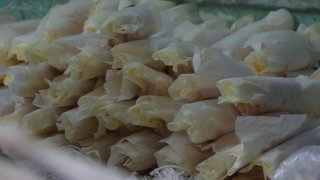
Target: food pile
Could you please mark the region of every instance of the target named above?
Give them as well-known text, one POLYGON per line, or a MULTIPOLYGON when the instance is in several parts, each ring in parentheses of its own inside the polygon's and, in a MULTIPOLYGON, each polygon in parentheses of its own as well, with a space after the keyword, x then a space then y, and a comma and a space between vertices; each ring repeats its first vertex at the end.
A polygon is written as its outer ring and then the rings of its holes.
POLYGON ((191 179, 255 179, 272 178, 280 163, 293 153, 303 147, 320 144, 320 128, 318 120, 320 113, 320 99, 316 98, 320 87, 320 83, 312 67, 320 58, 320 25, 316 24, 308 26, 302 24, 294 31, 294 18, 287 10, 281 9, 270 12, 266 17, 256 22, 251 14, 238 19, 222 14, 215 15, 197 12, 197 7, 192 3, 178 4, 172 1, 160 0, 84 0, 71 0, 68 4, 54 6, 43 19, 0 24, 0 114, 1 118, 0 123, 13 125, 41 138, 40 143, 50 144, 56 148, 70 147, 85 154, 92 159, 110 168, 123 168, 140 176, 149 175, 159 176, 163 171, 180 173, 180 178, 191 179))

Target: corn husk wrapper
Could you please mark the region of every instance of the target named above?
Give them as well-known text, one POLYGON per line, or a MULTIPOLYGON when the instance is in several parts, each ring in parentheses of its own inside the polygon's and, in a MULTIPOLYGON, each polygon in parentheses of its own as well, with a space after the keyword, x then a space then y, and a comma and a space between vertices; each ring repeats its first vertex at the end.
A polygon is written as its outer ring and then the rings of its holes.
POLYGON ((243 47, 244 43, 248 40, 249 37, 257 33, 265 32, 275 30, 288 30, 293 29, 293 18, 288 11, 284 9, 279 10, 270 12, 265 18, 259 21, 247 25, 216 43, 212 46, 222 51, 227 55, 241 60, 250 53, 250 48, 243 47))
POLYGON ((258 114, 276 111, 287 111, 291 113, 305 113, 312 116, 319 116, 318 102, 314 95, 320 85, 320 81, 311 79, 305 76, 299 76, 295 78, 267 77, 255 76, 250 77, 232 78, 221 80, 216 84, 222 95, 219 100, 220 103, 228 102, 229 103, 233 103, 237 110, 244 114, 258 114))
POLYGON ((95 117, 89 116, 82 116, 82 115, 78 113, 78 108, 74 108, 61 114, 61 115, 58 119, 57 127, 59 131, 60 131, 64 130, 65 136, 70 142, 78 142, 78 141, 92 137, 96 131, 98 127, 98 121, 95 117))
POLYGON ((77 1, 71 1, 67 3, 62 5, 58 5, 51 9, 47 15, 42 19, 36 31, 39 36, 39 39, 43 42, 50 42, 55 39, 61 38, 61 37, 73 35, 81 33, 84 22, 88 16, 88 11, 92 4, 92 2, 85 0, 81 0, 77 1))
POLYGON ((119 141, 121 137, 116 133, 112 132, 110 132, 96 140, 86 140, 79 142, 82 148, 81 147, 82 151, 83 151, 89 154, 90 153, 96 153, 96 155, 99 160, 104 163, 107 162, 108 159, 110 155, 110 147, 118 141, 119 141))
POLYGON ((183 74, 178 77, 171 85, 168 90, 171 97, 175 100, 197 101, 212 98, 217 98, 220 94, 216 86, 216 82, 222 79, 230 77, 236 77, 249 76, 254 74, 246 65, 241 62, 236 61, 226 56, 213 48, 209 48, 207 49, 196 49, 193 58, 193 67, 196 73, 197 74, 183 74))
POLYGON ((286 72, 301 70, 301 69, 309 67, 315 63, 315 62, 311 60, 311 54, 309 45, 307 39, 300 34, 296 32, 292 31, 273 31, 269 32, 261 33, 251 36, 245 44, 246 47, 250 47, 255 50, 249 54, 245 59, 245 62, 250 65, 257 75, 284 75, 288 73, 286 72))
POLYGON ((43 106, 47 105, 49 103, 46 100, 45 96, 46 96, 48 91, 46 90, 41 90, 37 93, 36 93, 34 98, 32 104, 37 107, 40 108, 43 106))
POLYGON ((9 86, 9 87, 13 92, 19 96, 24 97, 34 97, 36 92, 40 90, 48 88, 48 85, 46 81, 51 80, 57 75, 57 72, 51 67, 47 64, 45 63, 41 63, 36 65, 30 66, 24 66, 16 67, 19 69, 13 71, 12 75, 13 79, 9 86))
POLYGON ((194 172, 195 170, 195 166, 203 160, 204 160, 205 156, 201 153, 200 149, 196 147, 196 145, 192 143, 186 133, 182 132, 176 132, 172 134, 169 137, 162 140, 160 140, 168 145, 164 147, 155 153, 154 155, 157 160, 157 163, 159 167, 169 165, 175 165, 186 169, 190 171, 190 172, 194 172))
POLYGON ((212 148, 213 152, 219 154, 227 154, 227 151, 228 153, 230 149, 234 148, 234 146, 238 146, 241 142, 240 139, 235 132, 236 131, 232 131, 220 137, 216 140, 213 142, 208 144, 207 147, 205 145, 205 149, 206 148, 212 148))
POLYGON ((134 83, 127 78, 127 77, 124 76, 122 77, 120 93, 118 97, 118 101, 130 101, 134 99, 138 96, 139 91, 139 87, 134 83))
POLYGON ((94 90, 80 97, 77 103, 79 107, 78 113, 83 116, 94 116, 98 119, 99 123, 97 131, 94 136, 96 138, 104 134, 105 134, 105 129, 115 130, 123 127, 128 128, 127 131, 135 130, 135 127, 131 127, 133 126, 129 124, 127 109, 135 103, 133 102, 117 102, 116 99, 106 92, 104 87, 100 86, 94 90))
POLYGON ((217 97, 219 96, 219 92, 217 88, 215 86, 215 81, 209 76, 201 74, 181 74, 181 75, 177 77, 173 83, 171 85, 168 90, 170 97, 175 100, 189 101, 189 102, 208 99, 211 98, 217 97))
POLYGON ((164 65, 172 67, 173 71, 180 74, 181 73, 193 73, 192 60, 194 49, 193 45, 191 43, 179 42, 175 42, 170 44, 166 47, 152 54, 152 58, 157 61, 161 61, 165 64, 164 65))
POLYGON ((103 87, 106 82, 105 77, 105 75, 101 76, 100 76, 96 78, 96 82, 94 86, 94 89, 101 87, 103 87))
MULTIPOLYGON (((106 130, 105 132, 106 127, 105 125, 105 121, 107 121, 108 115, 108 109, 105 105, 113 102, 112 101, 106 93, 103 86, 101 85, 102 86, 98 87, 92 91, 84 95, 79 98, 77 103, 79 108, 78 112, 80 116, 93 116, 97 118, 98 122, 98 126, 97 130, 94 135, 94 138, 97 138, 101 136, 101 135, 105 135, 106 130)), ((116 127, 120 126, 122 124, 117 121, 116 122, 116 127)))
POLYGON ((84 115, 85 116, 93 116, 99 113, 99 112, 104 105, 106 103, 104 102, 107 98, 107 96, 103 86, 101 86, 97 88, 82 96, 78 99, 77 104, 79 108, 79 113, 84 115))
POLYGON ((306 25, 299 26, 300 28, 300 30, 299 27, 297 31, 307 38, 309 42, 311 51, 311 57, 312 61, 316 61, 319 59, 320 55, 320 25, 316 23, 314 24, 313 24, 308 27, 304 26, 306 25), (299 29, 300 31, 298 31, 299 29))
POLYGON ((156 160, 153 155, 157 151, 164 145, 158 142, 161 138, 161 136, 157 135, 150 131, 142 131, 137 133, 136 133, 122 139, 116 144, 111 147, 111 153, 110 157, 108 161, 108 166, 114 167, 115 166, 121 165, 133 171, 141 171, 152 168, 156 166, 156 160))
MULTIPOLYGON (((153 2, 161 11, 171 8, 175 7, 177 3, 175 2, 170 1, 166 0, 162 0, 158 1, 159 0, 154 0, 153 2)), ((149 0, 141 0, 141 2, 149 2, 149 0)))
POLYGON ((160 124, 165 123, 163 122, 167 123, 171 121, 182 105, 182 103, 173 100, 169 97, 165 96, 154 96, 151 95, 147 96, 143 96, 139 97, 136 101, 136 104, 132 106, 128 109, 128 112, 131 116, 132 117, 130 121, 131 124, 142 126, 154 128, 161 126, 160 124))
POLYGON ((176 28, 179 25, 185 22, 185 21, 189 21, 193 23, 200 23, 201 19, 198 13, 197 9, 196 4, 192 3, 185 3, 178 5, 168 9, 161 11, 161 29, 155 34, 151 36, 154 37, 168 37, 173 36, 173 32, 172 30, 176 28))
POLYGON ((107 94, 111 97, 118 97, 120 94, 120 92, 122 84, 123 74, 122 70, 107 70, 106 73, 106 83, 104 84, 104 88, 107 94))
POLYGON ((108 99, 104 106, 103 105, 102 111, 96 114, 95 116, 99 121, 99 128, 103 129, 104 131, 105 129, 112 130, 117 130, 120 134, 123 138, 123 136, 127 136, 135 132, 139 131, 144 128, 130 124, 132 118, 127 112, 130 107, 133 106, 134 102, 130 101, 126 102, 115 102, 109 99, 108 99))
POLYGON ((186 74, 194 73, 193 67, 192 65, 192 61, 187 61, 187 62, 183 64, 185 65, 180 64, 176 71, 172 68, 174 67, 167 66, 166 70, 165 72, 170 76, 176 79, 178 77, 181 75, 186 74))
MULTIPOLYGON (((213 17, 207 18, 202 18, 202 19, 204 22, 200 24, 201 27, 205 29, 228 29, 229 25, 228 24, 228 20, 226 18, 214 16, 213 17)), ((202 14, 202 12, 200 12, 200 17, 202 14)))
POLYGON ((20 98, 15 104, 14 110, 12 113, 8 114, 6 112, 6 115, 0 117, 0 125, 9 125, 14 127, 19 128, 21 127, 24 116, 29 113, 37 109, 32 103, 32 99, 28 98, 20 98))
POLYGON ((244 63, 240 62, 226 56, 219 51, 212 47, 208 48, 200 49, 196 49, 196 50, 193 57, 193 64, 195 72, 199 74, 207 74, 220 79, 229 77, 246 76, 252 75, 253 73, 244 63), (221 72, 223 68, 224 70, 225 71, 221 72))
MULTIPOLYGON (((18 49, 22 54, 23 52, 26 59, 21 60, 29 64, 37 64, 42 62, 46 62, 52 66, 53 67, 61 71, 65 70, 64 69, 59 67, 59 64, 55 64, 56 62, 54 61, 62 62, 64 62, 63 59, 60 61, 60 59, 53 59, 61 56, 65 55, 61 52, 56 53, 56 48, 57 49, 56 45, 52 43, 45 43, 38 41, 31 41, 27 40, 27 42, 18 43, 18 49), (57 54, 51 55, 54 53, 55 53, 57 54), (52 49, 52 52, 49 50, 52 49), (26 45, 26 47, 22 46, 26 45), (52 64, 52 60, 54 60, 53 62, 52 64)), ((31 33, 31 37, 27 37, 29 38, 33 38, 38 35, 32 35, 31 33)), ((61 50, 59 51, 63 51, 65 50, 61 50)), ((70 53, 72 52, 71 50, 70 53)))
POLYGON ((94 80, 88 80, 78 81, 74 80, 67 76, 63 75, 54 78, 53 81, 48 81, 49 87, 47 90, 40 90, 40 95, 42 99, 43 99, 45 103, 50 104, 56 107, 63 107, 75 105, 78 99, 78 98, 92 90, 95 82, 94 80))
POLYGON ((119 0, 119 4, 118 8, 119 10, 122 9, 130 7, 138 6, 144 4, 148 3, 152 3, 156 5, 160 10, 163 10, 171 8, 175 6, 176 4, 175 2, 164 0, 132 0, 119 0))
POLYGON ((139 87, 128 79, 127 77, 123 76, 122 70, 107 70, 106 77, 106 82, 104 86, 105 89, 108 95, 113 98, 117 99, 117 101, 129 101, 135 99, 138 95, 139 91, 139 87))
POLYGON ((125 65, 133 63, 141 63, 149 66, 155 69, 159 70, 163 70, 165 66, 161 66, 161 64, 157 62, 152 60, 152 54, 157 51, 161 49, 166 47, 166 46, 174 41, 170 38, 163 37, 159 38, 150 38, 142 40, 134 41, 121 44, 116 46, 111 49, 111 54, 114 59, 114 62, 112 67, 115 69, 121 68, 125 65))
POLYGON ((6 88, 5 82, 4 82, 7 77, 8 71, 9 73, 9 68, 7 67, 0 67, 0 88, 6 88))
POLYGON ((12 57, 16 56, 16 59, 20 61, 27 61, 36 62, 40 61, 39 58, 40 57, 42 61, 44 56, 42 52, 43 51, 37 52, 31 52, 30 54, 31 48, 37 44, 38 36, 35 30, 33 32, 23 35, 15 37, 12 42, 9 52, 8 57, 12 58, 12 57), (33 60, 34 58, 34 56, 38 57, 36 61, 33 60))
POLYGON ((235 159, 231 156, 216 154, 215 155, 200 163, 196 168, 196 169, 201 172, 195 176, 195 180, 204 180, 208 179, 217 180, 224 179, 227 178, 222 175, 227 171, 227 169, 233 164, 234 160, 235 159))
MULTIPOLYGON (((308 119, 306 115, 286 115, 280 115, 280 117, 254 116, 238 116, 236 121, 235 132, 237 136, 240 140, 240 146, 239 150, 237 154, 227 154, 236 158, 235 162, 232 165, 224 174, 224 176, 230 176, 235 174, 236 172, 252 162, 260 156, 266 151, 278 145, 296 135, 311 128, 316 126, 318 124, 315 120, 308 119)), ((228 144, 228 140, 222 138, 215 142, 213 147, 215 151, 220 152, 220 149, 228 144)))
POLYGON ((231 25, 230 30, 233 32, 235 32, 240 29, 249 24, 253 23, 254 21, 254 16, 252 15, 246 15, 242 17, 237 20, 231 25))
POLYGON ((112 47, 115 45, 125 42, 134 40, 147 38, 159 30, 161 25, 160 12, 159 8, 153 4, 149 3, 145 4, 142 4, 138 6, 125 8, 114 12, 114 13, 110 14, 104 22, 99 30, 99 33, 107 37, 109 45, 112 47))
POLYGON ((1 117, 12 113, 14 112, 16 104, 19 102, 20 98, 20 97, 11 92, 9 89, 1 89, 0 92, 0 115, 1 117))
POLYGON ((107 52, 104 48, 106 47, 95 48, 97 47, 89 47, 91 48, 86 48, 82 50, 83 51, 73 57, 64 73, 66 74, 70 74, 70 77, 76 80, 85 80, 98 77, 99 76, 105 75, 106 69, 110 69, 111 68, 111 64, 112 58, 108 50, 107 52))
POLYGON ((132 125, 129 124, 130 120, 127 118, 130 118, 127 113, 127 110, 135 103, 131 102, 107 102, 103 108, 103 111, 100 113, 96 115, 99 120, 103 121, 104 125, 104 127, 111 130, 115 130, 121 128, 121 127, 125 127, 129 129, 130 130, 132 125))
MULTIPOLYGON (((251 160, 272 148, 273 148, 287 140, 307 131, 319 125, 319 122, 315 119, 310 118, 305 114, 285 114, 283 113, 279 116, 270 117, 260 116, 239 116, 237 120, 236 127, 236 132, 240 139, 243 146, 243 153, 241 153, 233 167, 240 167, 245 164, 245 161, 251 160), (250 148, 250 146, 254 147, 256 148, 250 148)), ((232 168, 229 172, 232 172, 232 168)))
POLYGON ((211 48, 200 48, 196 49, 193 58, 193 64, 195 72, 201 74, 201 73, 205 73, 207 74, 211 73, 220 78, 225 78, 231 76, 248 76, 253 74, 249 67, 248 67, 243 63, 235 60, 225 55, 218 50, 213 47, 209 47, 211 48), (221 69, 224 69, 223 73, 221 73, 221 69), (233 70, 228 71, 226 70, 231 69, 233 70), (237 75, 234 74, 237 73, 237 75))
POLYGON ((213 99, 211 100, 200 101, 193 103, 184 104, 174 117, 173 121, 167 124, 170 131, 177 131, 186 130, 190 139, 194 143, 199 143, 204 142, 209 140, 213 140, 225 134, 234 130, 235 119, 238 114, 231 104, 218 104, 218 100, 213 99))
POLYGON ((97 129, 93 134, 93 139, 98 139, 103 136, 106 135, 106 131, 107 131, 104 125, 104 121, 103 121, 96 116, 94 116, 97 121, 98 121, 98 125, 97 129))
POLYGON ((68 3, 62 5, 58 5, 51 9, 47 15, 41 20, 39 25, 35 31, 26 35, 22 37, 18 37, 14 39, 13 44, 10 50, 11 54, 17 54, 17 59, 33 63, 41 62, 47 59, 46 46, 52 41, 56 39, 81 33, 84 22, 87 18, 87 13, 89 9, 92 4, 92 2, 84 0, 78 1, 71 1, 68 3))
POLYGON ((168 95, 168 89, 174 80, 172 77, 162 72, 157 71, 143 64, 139 63, 131 63, 130 65, 124 66, 122 70, 125 77, 133 83, 137 85, 139 88, 139 95, 155 95, 164 96, 168 95))
MULTIPOLYGON (((46 62, 47 58, 47 51, 48 53, 47 45, 41 42, 38 42, 38 41, 31 44, 29 46, 24 53, 25 53, 26 60, 22 60, 26 63, 33 64, 37 64, 42 62, 46 62)), ((23 46, 22 50, 24 48, 23 46)))
POLYGON ((185 42, 190 42, 196 45, 208 47, 217 42, 225 37, 229 34, 229 30, 227 29, 211 29, 207 30, 203 28, 200 26, 195 25, 188 21, 186 21, 178 26, 174 31, 173 37, 174 37, 179 40, 185 42), (188 29, 188 31, 185 30, 188 29))
POLYGON ((274 172, 282 161, 294 152, 301 148, 305 146, 315 145, 319 145, 320 144, 319 137, 320 136, 319 132, 319 126, 315 128, 300 134, 294 137, 278 146, 277 146, 265 153, 254 162, 252 163, 263 167, 263 169, 265 177, 269 177, 270 178, 272 177, 274 172))
MULTIPOLYGON (((106 45, 105 41, 104 41, 100 35, 94 34, 81 34, 77 35, 69 36, 55 40, 51 43, 43 48, 44 58, 45 56, 47 62, 52 66, 58 69, 59 70, 64 71, 77 54, 79 54, 83 49, 89 50, 87 53, 91 53, 90 52, 90 47, 94 47, 98 49, 103 49, 106 45)), ((110 57, 106 54, 105 53, 106 59, 110 57)), ((84 55, 79 55, 80 57, 84 55)), ((89 54, 86 55, 90 56, 89 54)), ((81 63, 81 59, 80 62, 78 63, 81 63)))
POLYGON ((236 154, 241 150, 240 141, 236 134, 233 132, 231 132, 224 135, 211 144, 213 150, 216 154, 213 155, 206 160, 197 165, 196 168, 199 172, 195 178, 196 179, 222 179, 226 178, 226 174, 227 170, 231 167, 233 163, 236 159, 234 156, 236 154))
POLYGON ((167 17, 171 17, 171 20, 175 22, 183 22, 188 20, 193 23, 196 23, 201 22, 201 19, 199 15, 196 7, 194 3, 184 3, 179 5, 178 5, 163 11, 161 12, 167 17))
POLYGON ((0 47, 0 65, 4 66, 9 65, 15 64, 16 63, 12 60, 13 56, 9 56, 9 51, 11 47, 13 39, 18 36, 30 33, 36 29, 39 23, 39 20, 27 20, 23 21, 0 25, 0 40, 1 38, 0 47))
POLYGON ((44 106, 36 110, 25 115, 22 120, 22 125, 25 130, 30 133, 39 135, 40 134, 51 134, 57 132, 56 123, 58 118, 63 112, 67 110, 66 108, 55 108, 48 106, 44 106))
POLYGON ((106 18, 107 17, 112 13, 117 10, 119 4, 119 0, 101 0, 97 2, 96 2, 94 6, 89 10, 89 16, 87 20, 86 20, 84 24, 83 31, 89 33, 96 33, 99 29, 106 18))
POLYGON ((199 15, 202 21, 205 22, 209 22, 213 20, 218 20, 218 28, 229 28, 230 21, 234 21, 237 19, 231 15, 227 15, 221 12, 217 13, 214 14, 207 11, 199 11, 199 15))

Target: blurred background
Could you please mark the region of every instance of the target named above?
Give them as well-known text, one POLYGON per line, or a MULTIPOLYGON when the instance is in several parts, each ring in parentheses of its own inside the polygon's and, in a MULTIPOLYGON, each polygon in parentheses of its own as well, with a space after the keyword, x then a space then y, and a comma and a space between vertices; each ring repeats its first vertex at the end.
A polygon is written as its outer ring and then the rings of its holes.
POLYGON ((40 18, 47 14, 48 10, 53 6, 56 4, 60 4, 65 3, 69 0, 0 0, 0 9, 1 7, 0 13, 2 14, 6 13, 8 15, 10 14, 14 20, 20 20, 29 19, 40 18))
MULTIPOLYGON (((269 11, 283 7, 288 9, 295 16, 297 26, 300 22, 309 25, 320 22, 320 0, 304 0, 306 1, 298 0, 175 0, 173 1, 183 2, 187 1, 192 2, 196 2, 199 9, 199 11, 208 12, 213 14, 217 14, 221 13, 231 15, 235 17, 241 17, 250 14, 254 15, 256 20, 260 19, 266 15, 269 11)), ((47 13, 50 8, 56 4, 62 4, 67 2, 70 0, 0 0, 0 15, 9 15, 15 20, 19 20, 39 18, 43 17, 47 13)))

